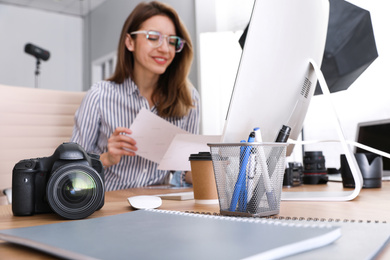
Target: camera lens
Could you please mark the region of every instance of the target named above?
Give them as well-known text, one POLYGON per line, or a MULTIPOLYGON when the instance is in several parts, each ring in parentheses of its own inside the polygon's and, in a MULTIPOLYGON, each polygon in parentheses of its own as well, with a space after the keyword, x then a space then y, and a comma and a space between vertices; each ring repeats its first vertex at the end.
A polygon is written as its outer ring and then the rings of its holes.
POLYGON ((72 205, 76 205, 80 206, 93 195, 93 190, 96 186, 92 178, 88 175, 81 171, 75 171, 67 175, 67 178, 62 178, 58 186, 62 187, 62 192, 61 197, 66 204, 72 205))
POLYGON ((310 152, 305 152, 305 154, 303 158, 304 169, 303 174, 303 183, 306 184, 326 184, 328 180, 327 172, 327 168, 325 166, 325 158, 322 153, 321 151, 314 151, 310 152))
POLYGON ((104 189, 103 182, 99 174, 92 168, 85 165, 71 164, 67 164, 57 169, 51 176, 47 185, 47 198, 50 206, 54 212, 63 217, 69 219, 79 219, 87 217, 90 215, 102 206, 104 199, 104 189))

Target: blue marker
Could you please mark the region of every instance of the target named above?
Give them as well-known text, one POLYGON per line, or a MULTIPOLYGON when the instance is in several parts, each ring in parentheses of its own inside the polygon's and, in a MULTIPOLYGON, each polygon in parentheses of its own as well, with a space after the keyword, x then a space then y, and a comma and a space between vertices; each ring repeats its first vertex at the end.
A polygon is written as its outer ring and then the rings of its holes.
MULTIPOLYGON (((243 212, 246 212, 247 202, 246 177, 246 170, 248 162, 250 156, 251 146, 245 146, 244 149, 240 149, 240 167, 237 181, 235 185, 230 206, 229 209, 231 211, 236 211, 236 207, 238 202, 239 202, 239 210, 243 212)), ((255 135, 254 131, 253 133, 252 131, 248 139, 248 142, 254 142, 255 135)))
MULTIPOLYGON (((243 203, 242 201, 246 196, 247 198, 247 194, 243 193, 243 190, 247 190, 246 189, 245 185, 243 188, 241 185, 240 189, 239 198, 239 211, 242 211, 243 205, 242 207, 243 203)), ((244 159, 245 147, 246 146, 241 146, 240 149, 240 156, 239 161, 240 159, 239 166, 241 169, 242 161, 243 157, 244 159)), ((246 142, 246 140, 242 140, 239 142, 244 143, 246 142)))
MULTIPOLYGON (((243 158, 244 150, 245 150, 245 146, 241 146, 240 149, 240 164, 241 162, 241 158, 243 158)), ((240 143, 244 143, 247 141, 245 140, 241 140, 240 143)))

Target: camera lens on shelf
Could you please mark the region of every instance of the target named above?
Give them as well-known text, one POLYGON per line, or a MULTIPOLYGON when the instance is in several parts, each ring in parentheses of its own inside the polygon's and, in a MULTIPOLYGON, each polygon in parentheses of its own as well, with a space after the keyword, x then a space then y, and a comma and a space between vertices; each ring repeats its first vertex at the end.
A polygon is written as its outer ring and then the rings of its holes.
POLYGON ((326 184, 328 180, 327 169, 325 166, 325 158, 322 153, 321 151, 312 151, 308 152, 305 152, 303 160, 304 167, 303 176, 303 183, 306 184, 326 184))

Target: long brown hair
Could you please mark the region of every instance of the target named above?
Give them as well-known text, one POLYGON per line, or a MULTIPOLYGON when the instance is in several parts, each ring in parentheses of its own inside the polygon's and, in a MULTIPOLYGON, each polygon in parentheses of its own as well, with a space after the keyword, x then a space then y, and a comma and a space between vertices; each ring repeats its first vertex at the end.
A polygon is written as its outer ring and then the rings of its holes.
POLYGON ((162 117, 182 117, 186 115, 193 106, 191 95, 191 84, 188 79, 188 75, 190 70, 193 58, 193 49, 191 39, 187 30, 175 10, 168 5, 155 1, 147 3, 141 3, 136 6, 125 22, 123 26, 119 42, 117 54, 117 64, 114 74, 108 80, 121 84, 129 77, 133 78, 133 53, 127 50, 125 43, 126 35, 131 32, 139 30, 143 22, 152 17, 158 15, 164 15, 171 19, 175 27, 176 35, 184 39, 186 42, 183 49, 180 53, 176 53, 175 57, 170 65, 166 70, 159 78, 157 87, 152 96, 153 101, 155 101, 158 114, 162 117))

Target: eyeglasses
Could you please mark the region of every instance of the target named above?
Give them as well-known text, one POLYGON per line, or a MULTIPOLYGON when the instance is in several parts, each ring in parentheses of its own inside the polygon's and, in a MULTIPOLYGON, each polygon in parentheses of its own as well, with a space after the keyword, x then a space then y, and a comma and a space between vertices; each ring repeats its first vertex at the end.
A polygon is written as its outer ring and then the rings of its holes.
POLYGON ((183 48, 185 43, 185 40, 180 37, 176 36, 173 36, 163 35, 159 32, 155 31, 135 31, 130 33, 130 35, 141 34, 145 34, 151 47, 157 48, 161 46, 163 42, 163 38, 167 39, 168 46, 170 46, 174 47, 176 53, 180 52, 183 48))

